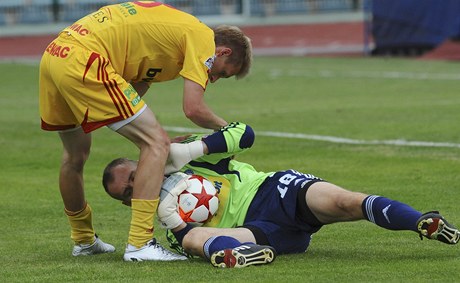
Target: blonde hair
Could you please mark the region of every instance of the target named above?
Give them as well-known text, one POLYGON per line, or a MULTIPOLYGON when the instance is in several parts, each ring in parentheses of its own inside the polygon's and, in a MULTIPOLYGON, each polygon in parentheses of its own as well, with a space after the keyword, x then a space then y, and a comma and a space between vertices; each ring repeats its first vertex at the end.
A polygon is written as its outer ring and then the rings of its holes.
POLYGON ((232 49, 232 53, 228 60, 229 63, 236 65, 241 65, 240 71, 235 75, 237 79, 243 78, 249 73, 252 63, 252 46, 250 38, 245 35, 238 27, 235 26, 223 25, 214 28, 214 34, 216 47, 219 46, 224 46, 228 47, 232 49))

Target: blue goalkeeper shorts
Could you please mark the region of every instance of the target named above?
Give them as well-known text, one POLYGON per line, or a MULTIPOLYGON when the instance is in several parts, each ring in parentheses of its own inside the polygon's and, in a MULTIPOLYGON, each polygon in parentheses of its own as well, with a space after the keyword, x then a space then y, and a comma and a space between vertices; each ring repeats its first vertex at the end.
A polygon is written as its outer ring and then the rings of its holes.
POLYGON ((293 253, 300 253, 306 251, 310 242, 312 234, 318 231, 322 226, 311 212, 303 214, 299 207, 303 206, 308 210, 306 206, 305 197, 306 192, 309 186, 314 183, 323 180, 310 174, 305 174, 292 170, 288 170, 275 173, 266 179, 260 187, 249 208, 247 214, 243 227, 247 228, 253 232, 258 244, 269 245, 275 248, 278 254, 293 253), (303 201, 303 205, 298 203, 303 201))

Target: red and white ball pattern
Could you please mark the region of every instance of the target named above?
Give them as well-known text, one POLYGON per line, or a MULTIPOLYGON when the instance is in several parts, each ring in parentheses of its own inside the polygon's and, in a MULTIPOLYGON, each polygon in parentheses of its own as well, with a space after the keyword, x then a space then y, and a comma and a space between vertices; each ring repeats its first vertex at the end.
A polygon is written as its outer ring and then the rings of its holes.
POLYGON ((212 183, 208 180, 201 176, 195 175, 191 175, 188 179, 189 187, 179 195, 178 201, 179 205, 179 215, 186 223, 204 223, 210 220, 217 212, 219 203, 218 192, 212 183))

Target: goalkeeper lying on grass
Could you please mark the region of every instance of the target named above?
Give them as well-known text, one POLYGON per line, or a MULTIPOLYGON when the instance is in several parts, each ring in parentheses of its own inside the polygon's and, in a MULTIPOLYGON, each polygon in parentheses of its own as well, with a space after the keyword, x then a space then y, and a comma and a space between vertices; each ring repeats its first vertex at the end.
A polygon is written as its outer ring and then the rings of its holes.
MULTIPOLYGON (((257 171, 249 164, 233 160, 232 156, 252 146, 255 135, 249 126, 241 123, 233 123, 208 136, 192 135, 182 142, 202 142, 205 155, 191 161, 180 169, 181 173, 175 173, 168 178, 175 179, 165 188, 170 194, 162 200, 158 208, 158 216, 164 227, 171 230, 176 240, 186 253, 206 258, 216 267, 240 267, 268 263, 274 260, 277 254, 296 253, 305 252, 309 245, 312 235, 320 230, 323 225, 346 221, 367 220, 383 228, 391 230, 411 230, 427 238, 437 240, 447 244, 457 244, 460 238, 460 231, 452 226, 436 210, 424 214, 403 203, 380 196, 348 191, 313 175, 290 170, 266 173, 257 171), (216 216, 199 228, 184 222, 177 213, 177 196, 187 187, 186 174, 201 175, 214 183, 219 189, 219 208, 216 216)), ((120 158, 111 162, 104 171, 103 183, 108 194, 130 206, 133 179, 137 165, 136 161, 120 158)), ((181 163, 189 162, 184 158, 181 163)))

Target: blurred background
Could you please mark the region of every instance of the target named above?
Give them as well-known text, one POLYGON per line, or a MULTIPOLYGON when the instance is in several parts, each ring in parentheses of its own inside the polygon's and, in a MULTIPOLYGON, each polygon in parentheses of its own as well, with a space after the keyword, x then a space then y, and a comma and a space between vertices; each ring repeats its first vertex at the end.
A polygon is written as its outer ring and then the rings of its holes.
MULTIPOLYGON (((239 26, 252 38, 256 55, 286 55, 303 56, 307 55, 404 56, 423 56, 430 58, 460 59, 460 48, 458 42, 460 38, 460 1, 455 0, 275 0, 168 0, 163 2, 195 15, 208 25, 231 24, 239 26)), ((123 2, 114 0, 0 0, 0 58, 39 56, 45 47, 62 28, 105 5, 123 2)))

